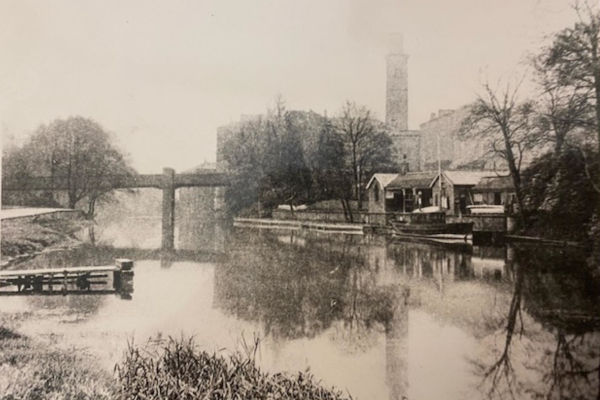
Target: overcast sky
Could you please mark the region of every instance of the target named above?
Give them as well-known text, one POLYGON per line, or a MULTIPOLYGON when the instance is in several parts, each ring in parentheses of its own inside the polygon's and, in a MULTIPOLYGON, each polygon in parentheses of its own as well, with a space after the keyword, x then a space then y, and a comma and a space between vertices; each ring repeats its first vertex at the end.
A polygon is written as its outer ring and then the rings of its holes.
POLYGON ((385 97, 385 57, 389 32, 402 32, 409 59, 409 127, 415 129, 439 108, 456 108, 472 100, 482 81, 521 73, 527 52, 536 52, 546 35, 572 24, 576 17, 567 0, 328 0, 150 1, 146 0, 86 1, 17 1, 0 0, 0 128, 3 136, 21 140, 43 123, 77 114, 95 119, 115 135, 118 145, 130 155, 133 165, 141 172, 160 172, 165 165, 181 171, 215 157, 216 127, 237 120, 240 114, 258 114, 269 108, 280 93, 290 109, 302 109, 335 114, 347 98, 372 109, 379 118, 384 119, 385 97))

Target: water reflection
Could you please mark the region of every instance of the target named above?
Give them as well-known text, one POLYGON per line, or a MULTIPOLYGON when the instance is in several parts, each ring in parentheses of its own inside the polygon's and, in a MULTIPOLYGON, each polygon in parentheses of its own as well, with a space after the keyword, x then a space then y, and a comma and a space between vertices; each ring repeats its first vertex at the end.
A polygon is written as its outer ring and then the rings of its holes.
MULTIPOLYGON (((298 231, 238 229, 231 231, 214 221, 190 217, 179 221, 178 250, 166 254, 154 248, 140 249, 122 238, 113 242, 102 225, 95 228, 96 244, 70 251, 49 253, 30 261, 31 267, 111 264, 114 258, 125 257, 136 259, 135 295, 127 303, 110 296, 29 297, 15 306, 31 312, 50 312, 61 315, 58 323, 33 321, 25 330, 57 333, 97 350, 110 368, 131 335, 141 341, 159 331, 172 335, 191 334, 207 349, 235 349, 240 337, 256 335, 262 339, 257 361, 267 370, 292 372, 308 368, 327 385, 334 385, 360 399, 485 398, 590 398, 598 395, 600 284, 585 264, 585 254, 561 249, 522 247, 446 247, 389 240, 383 237, 298 231)), ((136 232, 138 243, 149 243, 155 239, 142 237, 146 221, 120 221, 131 226, 125 232, 136 232)), ((160 235, 153 230, 148 235, 160 235)))
POLYGON ((502 397, 521 395, 525 390, 547 398, 600 398, 600 345, 598 306, 600 302, 600 283, 586 263, 585 255, 580 252, 564 249, 542 249, 529 246, 515 247, 515 282, 506 320, 504 343, 491 366, 479 365, 489 397, 502 397), (522 368, 538 370, 541 384, 530 388, 524 385, 522 368))
MULTIPOLYGON (((329 336, 335 346, 342 346, 347 353, 369 352, 383 333, 385 340, 385 380, 390 398, 437 393, 435 388, 421 393, 422 383, 411 380, 410 348, 421 339, 410 337, 411 310, 424 310, 435 324, 450 325, 460 330, 463 342, 471 342, 473 348, 465 350, 458 356, 475 364, 476 375, 465 363, 462 371, 445 371, 467 385, 467 381, 490 397, 528 398, 532 394, 559 397, 571 392, 586 397, 598 389, 598 344, 599 317, 594 313, 600 303, 598 282, 585 266, 585 254, 561 249, 521 247, 477 247, 455 250, 415 243, 392 242, 380 237, 365 238, 313 233, 292 232, 288 234, 253 231, 236 234, 229 242, 229 258, 215 269, 215 305, 236 317, 261 323, 267 335, 291 340, 303 337, 315 337, 328 330, 336 333, 329 336), (553 363, 533 364, 532 359, 547 358, 552 353, 553 363), (554 353, 548 349, 550 337, 557 344, 554 353), (577 353, 587 354, 583 359, 577 353)), ((471 388, 462 387, 455 392, 456 398, 466 395, 471 388)), ((452 346, 447 337, 438 337, 439 341, 452 346)))

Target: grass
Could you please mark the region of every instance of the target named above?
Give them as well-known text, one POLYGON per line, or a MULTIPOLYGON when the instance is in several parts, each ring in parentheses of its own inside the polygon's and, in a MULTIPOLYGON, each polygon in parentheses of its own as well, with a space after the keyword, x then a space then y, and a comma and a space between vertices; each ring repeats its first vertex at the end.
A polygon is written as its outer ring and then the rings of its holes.
POLYGON ((97 367, 92 356, 79 349, 70 351, 56 350, 45 344, 36 342, 6 327, 0 327, 0 392, 3 400, 74 399, 112 399, 112 382, 113 378, 110 373, 97 367))

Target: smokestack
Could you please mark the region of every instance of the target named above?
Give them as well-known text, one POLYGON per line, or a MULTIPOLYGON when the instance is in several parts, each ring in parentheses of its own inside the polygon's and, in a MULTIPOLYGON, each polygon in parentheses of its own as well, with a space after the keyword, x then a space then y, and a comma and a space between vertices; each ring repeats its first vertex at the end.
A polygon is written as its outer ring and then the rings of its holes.
POLYGON ((396 131, 404 131, 408 130, 408 80, 407 67, 408 55, 404 54, 403 45, 403 36, 399 33, 394 33, 390 35, 389 45, 390 51, 386 58, 387 69, 386 86, 386 124, 396 131))

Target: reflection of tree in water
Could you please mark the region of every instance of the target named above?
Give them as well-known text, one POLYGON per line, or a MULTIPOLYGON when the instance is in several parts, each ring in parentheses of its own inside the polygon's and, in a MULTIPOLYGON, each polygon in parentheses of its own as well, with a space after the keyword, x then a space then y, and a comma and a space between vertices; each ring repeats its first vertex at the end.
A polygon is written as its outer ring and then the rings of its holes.
POLYGON ((513 366, 511 362, 511 345, 518 322, 519 328, 519 334, 522 335, 524 327, 521 308, 522 290, 522 276, 519 269, 517 269, 514 290, 508 312, 506 323, 506 336, 503 349, 497 361, 490 367, 485 369, 483 373, 484 383, 489 379, 490 390, 489 395, 496 394, 503 394, 499 390, 502 378, 504 379, 509 393, 514 398, 513 390, 515 383, 515 378, 513 366))
POLYGON ((228 259, 216 267, 215 274, 215 301, 219 307, 243 319, 261 322, 265 329, 265 333, 284 338, 311 337, 330 325, 340 314, 340 300, 343 289, 343 277, 347 272, 346 258, 341 254, 324 253, 319 255, 308 249, 283 246, 277 242, 276 238, 263 231, 247 231, 234 233, 229 241, 228 259))
POLYGON ((516 248, 515 255, 517 262, 513 295, 506 317, 504 348, 491 366, 480 366, 489 397, 505 398, 527 393, 532 397, 559 398, 600 398, 600 317, 596 314, 600 301, 600 284, 585 264, 585 254, 561 249, 536 248, 528 247, 516 248), (515 337, 519 337, 519 367, 513 366, 512 351, 515 337), (528 382, 527 373, 539 374, 540 381, 536 386, 528 382))
POLYGON ((378 287, 373 273, 369 270, 362 250, 351 236, 307 237, 300 246, 293 245, 283 246, 272 233, 262 231, 243 231, 234 233, 229 243, 228 259, 217 267, 215 273, 215 301, 219 307, 243 319, 262 322, 266 334, 286 338, 313 337, 332 326, 334 321, 340 321, 336 324, 337 332, 353 346, 359 346, 366 342, 368 334, 377 326, 382 332, 386 322, 391 319, 396 300, 394 287, 378 287), (311 243, 314 238, 318 243, 311 243))

